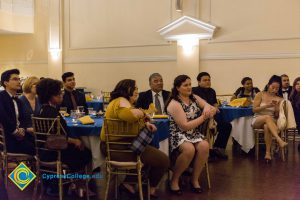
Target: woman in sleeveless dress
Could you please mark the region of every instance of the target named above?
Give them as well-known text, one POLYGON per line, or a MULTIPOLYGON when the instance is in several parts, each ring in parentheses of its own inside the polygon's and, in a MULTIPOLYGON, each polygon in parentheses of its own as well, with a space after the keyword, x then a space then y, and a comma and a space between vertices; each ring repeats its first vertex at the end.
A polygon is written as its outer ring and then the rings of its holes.
POLYGON ((173 194, 180 195, 183 193, 179 187, 179 178, 184 171, 188 168, 194 158, 194 162, 191 181, 192 191, 200 194, 203 191, 199 183, 199 177, 208 157, 209 149, 209 145, 200 131, 199 126, 207 119, 213 117, 216 112, 216 109, 198 96, 192 94, 191 79, 185 75, 181 75, 176 77, 174 81, 172 92, 170 99, 166 105, 167 112, 170 116, 170 145, 171 151, 178 150, 180 153, 176 161, 170 186, 170 190, 173 194))
POLYGON ((280 147, 282 148, 288 144, 283 141, 280 137, 278 133, 280 132, 276 124, 277 119, 279 114, 279 104, 282 98, 278 96, 278 92, 281 86, 281 79, 279 76, 273 75, 266 86, 264 91, 260 92, 256 95, 254 100, 253 107, 254 116, 252 124, 253 128, 260 129, 264 129, 264 138, 266 145, 266 149, 265 160, 270 162, 271 158, 271 151, 272 135, 276 139, 280 147))

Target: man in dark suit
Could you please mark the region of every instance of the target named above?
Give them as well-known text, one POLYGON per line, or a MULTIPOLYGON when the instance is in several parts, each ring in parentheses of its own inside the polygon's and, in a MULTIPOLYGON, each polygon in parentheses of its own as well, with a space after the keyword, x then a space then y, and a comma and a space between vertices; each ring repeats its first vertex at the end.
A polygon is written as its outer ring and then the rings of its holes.
POLYGON ((151 103, 155 103, 154 104, 157 110, 156 114, 164 114, 165 112, 165 108, 164 106, 169 97, 170 93, 170 92, 163 90, 163 80, 162 76, 158 73, 154 73, 150 75, 149 80, 150 90, 143 92, 140 93, 136 105, 137 108, 149 109, 148 108, 151 103))
POLYGON ((60 107, 67 107, 67 112, 70 113, 72 109, 73 110, 77 110, 78 105, 79 106, 83 106, 84 108, 84 112, 88 114, 86 101, 85 96, 85 94, 79 91, 76 91, 75 88, 76 84, 75 80, 74 73, 70 72, 67 72, 62 75, 62 79, 64 84, 64 92, 63 101, 60 107))
POLYGON ((27 132, 24 124, 24 120, 21 101, 16 97, 16 93, 21 87, 19 75, 20 73, 18 69, 12 69, 6 71, 1 74, 1 84, 4 86, 5 90, 0 92, 0 123, 2 124, 5 136, 7 148, 7 152, 18 153, 22 153, 29 154, 33 155, 35 153, 34 142, 34 138, 31 134, 27 132))
MULTIPOLYGON (((198 87, 193 87, 192 89, 193 93, 199 96, 203 99, 207 101, 210 105, 214 106, 219 112, 216 95, 215 89, 211 88, 211 82, 210 75, 206 72, 200 72, 197 77, 198 83, 198 87)), ((217 123, 217 129, 219 133, 218 133, 217 137, 213 146, 213 153, 219 157, 220 158, 224 159, 228 159, 228 157, 225 153, 225 151, 229 137, 231 132, 232 126, 230 123, 219 120, 218 121, 216 117, 217 123)))
POLYGON ((292 90, 292 86, 290 86, 290 83, 288 75, 284 74, 282 76, 281 74, 282 87, 279 91, 279 96, 283 97, 284 99, 288 100, 289 97, 292 90))

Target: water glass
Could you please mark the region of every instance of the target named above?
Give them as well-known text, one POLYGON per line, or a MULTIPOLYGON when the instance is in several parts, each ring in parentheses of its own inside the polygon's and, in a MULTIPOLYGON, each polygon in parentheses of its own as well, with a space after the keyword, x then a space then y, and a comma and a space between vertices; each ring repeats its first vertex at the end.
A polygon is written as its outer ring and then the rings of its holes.
POLYGON ((77 106, 77 110, 80 112, 84 112, 84 106, 77 106))
POLYGON ((60 110, 59 111, 62 116, 66 116, 65 115, 67 112, 67 107, 60 107, 60 110))
POLYGON ((94 110, 92 109, 94 108, 88 108, 88 114, 91 115, 96 115, 96 111, 94 110))
POLYGON ((71 117, 72 118, 72 122, 77 123, 78 115, 78 114, 77 110, 71 110, 70 118, 71 117))

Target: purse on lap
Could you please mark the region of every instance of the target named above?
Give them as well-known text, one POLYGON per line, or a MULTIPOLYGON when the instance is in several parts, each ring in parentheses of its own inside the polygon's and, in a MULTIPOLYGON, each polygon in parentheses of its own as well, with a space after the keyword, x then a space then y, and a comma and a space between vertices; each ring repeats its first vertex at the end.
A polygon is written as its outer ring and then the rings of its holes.
POLYGON ((133 141, 132 143, 131 150, 138 155, 139 155, 145 150, 146 146, 150 144, 153 138, 154 134, 151 132, 145 127, 144 127, 139 134, 133 141))

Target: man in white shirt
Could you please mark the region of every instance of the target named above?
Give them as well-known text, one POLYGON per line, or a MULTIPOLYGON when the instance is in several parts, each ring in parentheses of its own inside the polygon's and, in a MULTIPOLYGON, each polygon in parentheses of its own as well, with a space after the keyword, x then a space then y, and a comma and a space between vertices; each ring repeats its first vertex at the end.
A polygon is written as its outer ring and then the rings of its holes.
POLYGON ((157 110, 156 114, 165 114, 165 106, 166 102, 169 98, 170 92, 163 90, 163 80, 162 76, 158 73, 154 73, 150 75, 149 80, 149 85, 151 89, 147 91, 143 92, 140 93, 136 105, 137 109, 138 108, 148 109, 149 106, 152 102, 154 104, 157 110))

